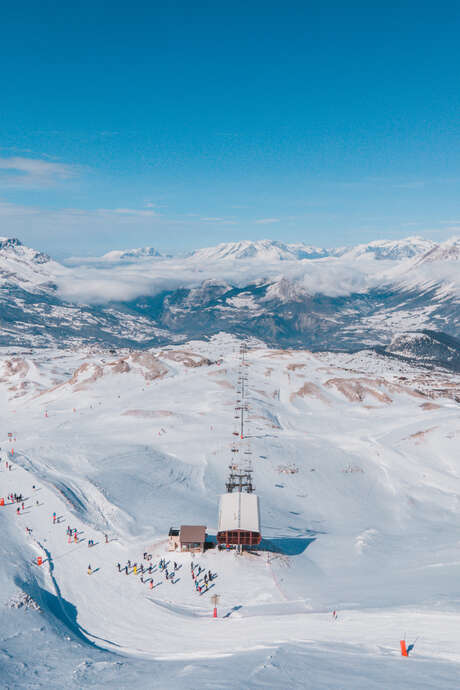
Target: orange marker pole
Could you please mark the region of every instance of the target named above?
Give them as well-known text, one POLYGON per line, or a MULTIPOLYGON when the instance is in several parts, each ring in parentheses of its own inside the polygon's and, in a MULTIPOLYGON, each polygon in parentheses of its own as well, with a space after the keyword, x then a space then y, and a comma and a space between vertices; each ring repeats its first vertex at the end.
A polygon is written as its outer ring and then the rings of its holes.
POLYGON ((405 640, 400 640, 401 654, 403 656, 407 657, 408 655, 406 647, 406 643, 405 640))

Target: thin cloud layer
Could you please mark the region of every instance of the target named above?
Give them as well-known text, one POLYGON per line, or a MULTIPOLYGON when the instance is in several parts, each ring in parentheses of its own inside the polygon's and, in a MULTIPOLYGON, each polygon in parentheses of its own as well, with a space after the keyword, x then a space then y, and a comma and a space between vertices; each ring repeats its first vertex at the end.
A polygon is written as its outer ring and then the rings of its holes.
POLYGON ((292 284, 297 295, 308 294, 323 294, 330 297, 345 296, 354 293, 363 293, 372 288, 398 283, 407 287, 416 284, 430 285, 446 281, 460 293, 460 280, 458 266, 437 262, 418 266, 412 258, 400 262, 377 260, 367 257, 331 257, 313 260, 260 262, 256 260, 241 260, 209 263, 196 261, 193 257, 183 258, 154 258, 126 264, 121 262, 110 265, 94 264, 90 262, 66 268, 65 273, 55 278, 61 296, 72 301, 94 303, 131 300, 143 296, 152 296, 161 292, 181 288, 195 288, 207 281, 226 283, 240 288, 250 284, 286 280, 292 284))
POLYGON ((66 180, 75 176, 77 172, 76 166, 69 165, 35 158, 31 158, 16 156, 0 158, 0 187, 40 187, 47 186, 61 180, 66 180))

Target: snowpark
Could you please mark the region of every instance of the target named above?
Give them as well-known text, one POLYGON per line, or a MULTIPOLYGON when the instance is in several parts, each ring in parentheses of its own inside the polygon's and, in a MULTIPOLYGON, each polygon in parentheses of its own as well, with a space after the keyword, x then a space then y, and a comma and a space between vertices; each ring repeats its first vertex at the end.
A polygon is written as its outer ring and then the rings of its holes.
POLYGON ((238 379, 238 339, 221 334, 210 340, 141 353, 45 350, 11 354, 4 350, 0 362, 2 418, 0 480, 1 565, 0 670, 3 687, 79 687, 104 685, 188 688, 457 688, 460 675, 460 540, 458 376, 439 370, 431 371, 395 360, 391 367, 372 351, 352 355, 269 349, 254 340, 249 347, 248 426, 243 441, 235 435, 234 405, 238 379), (202 524, 215 536, 219 495, 223 493, 233 445, 250 450, 261 509, 262 544, 248 553, 211 549, 202 554, 168 553, 167 532, 173 524, 202 524), (197 593, 191 575, 191 561, 215 575, 208 591, 197 593), (129 562, 153 567, 149 576, 117 570, 129 562), (160 559, 178 563, 173 580, 166 579, 159 567, 160 559), (10 605, 25 593, 41 608, 10 605), (413 646, 408 659, 400 655, 400 639, 413 646), (218 619, 212 618, 212 594, 219 594, 218 619), (11 493, 23 494, 19 503, 7 499, 11 493), (77 540, 68 538, 67 526, 76 531, 77 540))

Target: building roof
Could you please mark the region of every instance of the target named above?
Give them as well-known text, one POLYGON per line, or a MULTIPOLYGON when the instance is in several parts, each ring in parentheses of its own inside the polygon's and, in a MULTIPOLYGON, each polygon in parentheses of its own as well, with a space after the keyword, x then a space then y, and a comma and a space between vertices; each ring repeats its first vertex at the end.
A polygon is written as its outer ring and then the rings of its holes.
POLYGON ((252 493, 237 492, 224 494, 220 497, 219 516, 219 521, 218 532, 239 530, 255 532, 260 532, 259 501, 258 496, 252 493))
POLYGON ((203 543, 205 540, 206 526, 200 525, 182 525, 180 528, 180 543, 203 543))

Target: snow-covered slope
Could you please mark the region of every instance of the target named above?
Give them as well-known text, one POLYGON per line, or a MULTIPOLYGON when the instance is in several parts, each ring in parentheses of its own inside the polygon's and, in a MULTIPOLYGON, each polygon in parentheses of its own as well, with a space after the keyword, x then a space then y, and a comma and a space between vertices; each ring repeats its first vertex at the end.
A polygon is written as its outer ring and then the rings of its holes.
POLYGON ((208 342, 195 342, 138 355, 126 351, 97 354, 48 350, 13 359, 4 354, 0 368, 1 437, 0 496, 22 492, 26 504, 17 516, 14 502, 0 508, 0 603, 26 601, 17 596, 25 592, 40 605, 42 612, 0 606, 2 683, 14 688, 104 686, 159 688, 367 688, 457 688, 460 669, 458 571, 459 472, 458 463, 460 378, 366 351, 355 355, 272 350, 254 341, 247 357, 249 419, 243 441, 235 434, 239 343, 224 333, 208 342), (189 554, 168 554, 165 542, 170 525, 206 524, 209 535, 215 534, 219 494, 224 491, 229 461, 251 457, 261 506, 263 549, 240 557, 213 549, 192 560, 216 574, 211 590, 199 596, 191 579, 189 554), (145 551, 152 554, 153 571, 142 583, 140 575, 119 573, 116 564, 141 563, 145 551), (178 561, 173 585, 158 568, 159 557, 178 561), (415 645, 409 660, 399 656, 400 637, 415 645), (212 620, 211 593, 220 595, 218 620, 212 620), (68 542, 66 526, 77 529, 77 541, 68 542))

